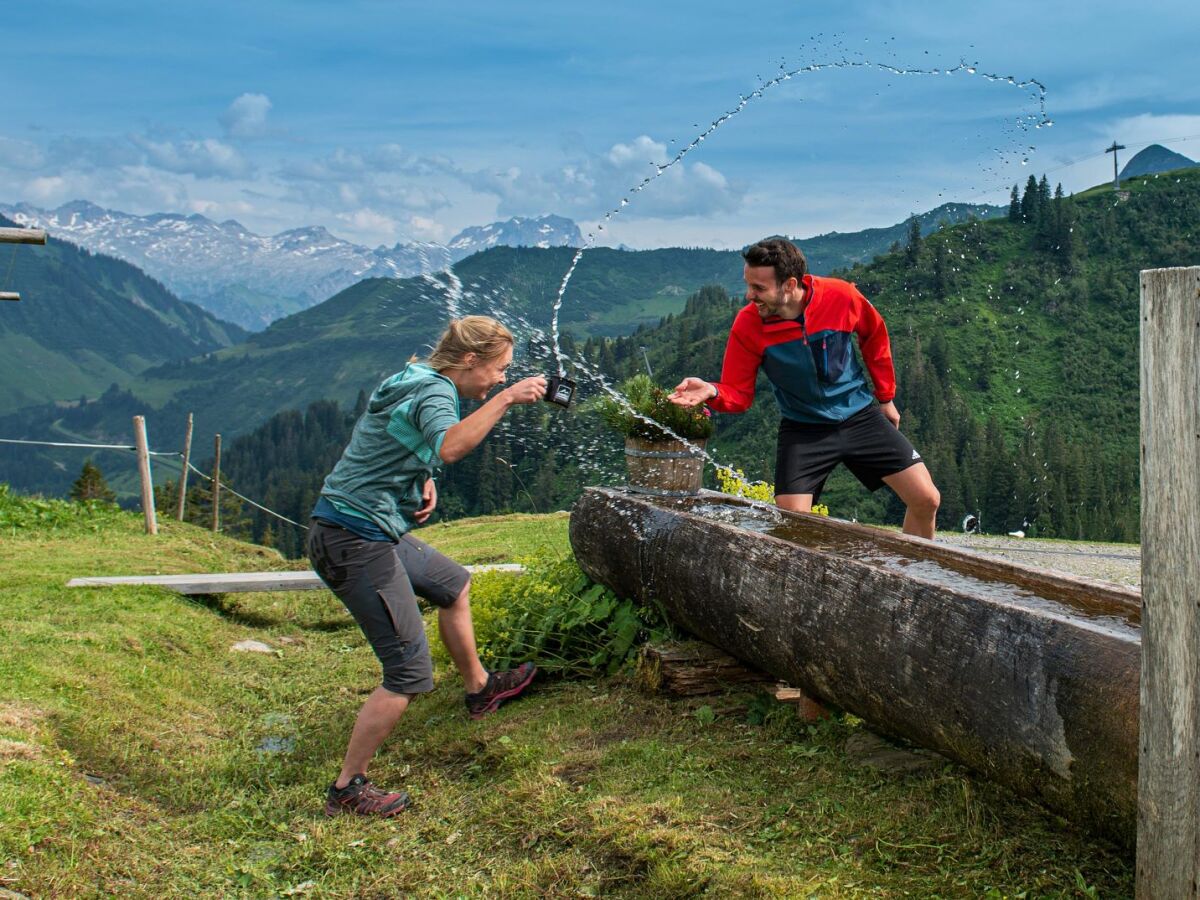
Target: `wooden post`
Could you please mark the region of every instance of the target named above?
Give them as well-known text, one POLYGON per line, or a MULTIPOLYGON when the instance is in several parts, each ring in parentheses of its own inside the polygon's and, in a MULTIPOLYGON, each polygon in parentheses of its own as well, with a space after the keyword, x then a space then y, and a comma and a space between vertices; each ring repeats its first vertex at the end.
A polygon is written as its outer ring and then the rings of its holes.
POLYGON ((177 510, 177 520, 184 521, 187 484, 189 472, 190 458, 190 450, 192 441, 193 425, 193 413, 188 414, 182 460, 182 469, 179 484, 179 492, 177 510))
POLYGON ((46 231, 42 229, 30 228, 0 228, 0 243, 46 244, 46 231))
POLYGON ((1143 900, 1196 897, 1200 888, 1200 649, 1200 423, 1200 267, 1149 270, 1141 272, 1141 486, 1142 635, 1136 895, 1143 900))
POLYGON ((141 485, 141 500, 144 513, 146 534, 157 535, 157 526, 145 420, 143 416, 134 416, 133 421, 135 441, 141 485))
POLYGON ((218 432, 215 436, 214 449, 214 464, 212 476, 212 532, 218 532, 220 524, 219 507, 220 489, 221 436, 218 432))

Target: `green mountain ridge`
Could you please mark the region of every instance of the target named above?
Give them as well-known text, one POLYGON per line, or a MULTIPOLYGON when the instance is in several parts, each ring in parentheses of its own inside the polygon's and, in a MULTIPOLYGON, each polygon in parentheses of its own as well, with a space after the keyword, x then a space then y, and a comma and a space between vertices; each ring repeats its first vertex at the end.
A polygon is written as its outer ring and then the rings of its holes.
MULTIPOLYGON (((246 333, 238 326, 220 321, 194 305, 180 300, 135 267, 113 258, 93 254, 52 237, 45 246, 14 247, 9 282, 20 288, 23 300, 0 307, 0 414, 47 401, 72 402, 82 395, 96 396, 110 384, 129 385, 139 373, 159 364, 230 346, 243 339, 246 333)), ((0 217, 0 225, 13 225, 0 217)))

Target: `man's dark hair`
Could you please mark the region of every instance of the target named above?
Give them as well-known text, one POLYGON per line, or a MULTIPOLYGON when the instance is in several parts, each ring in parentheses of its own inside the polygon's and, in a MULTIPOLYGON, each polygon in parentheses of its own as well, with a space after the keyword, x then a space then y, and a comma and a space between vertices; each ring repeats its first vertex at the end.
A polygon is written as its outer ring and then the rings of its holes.
POLYGON ((780 238, 768 238, 751 245, 742 253, 746 264, 752 267, 770 267, 774 270, 777 284, 783 284, 788 278, 795 277, 799 282, 808 271, 807 262, 803 252, 790 241, 780 238))

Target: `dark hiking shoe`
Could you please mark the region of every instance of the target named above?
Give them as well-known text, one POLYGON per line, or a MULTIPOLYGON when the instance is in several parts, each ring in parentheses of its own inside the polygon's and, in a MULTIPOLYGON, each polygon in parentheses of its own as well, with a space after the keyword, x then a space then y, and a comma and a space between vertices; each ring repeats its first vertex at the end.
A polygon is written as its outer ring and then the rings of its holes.
POLYGON ((344 813, 368 816, 377 816, 385 818, 395 816, 409 807, 410 799, 406 792, 384 792, 371 783, 362 773, 352 778, 345 788, 337 789, 332 783, 328 790, 325 811, 326 816, 332 817, 344 813))
POLYGON ((469 713, 472 719, 478 719, 494 711, 504 702, 520 695, 532 681, 536 673, 536 668, 532 662, 525 662, 514 669, 498 672, 489 672, 486 686, 477 693, 466 693, 465 702, 469 713))

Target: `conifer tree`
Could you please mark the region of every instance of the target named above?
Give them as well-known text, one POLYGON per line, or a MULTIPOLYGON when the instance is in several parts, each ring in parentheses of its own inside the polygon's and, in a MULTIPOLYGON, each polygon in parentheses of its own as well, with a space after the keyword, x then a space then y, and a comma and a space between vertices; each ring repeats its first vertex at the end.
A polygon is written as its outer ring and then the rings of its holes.
POLYGON ((919 219, 914 215, 910 216, 905 251, 905 263, 908 268, 915 268, 919 262, 922 244, 922 240, 919 219))
POLYGON ((1027 181, 1021 201, 1021 220, 1028 223, 1036 221, 1039 197, 1037 178, 1031 174, 1027 181))
POLYGON ((79 478, 74 482, 70 491, 70 496, 74 501, 82 502, 97 500, 110 503, 115 501, 116 497, 114 492, 109 488, 101 471, 90 458, 84 461, 79 478))
POLYGON ((1022 219, 1022 215, 1021 204, 1018 185, 1014 184, 1012 188, 1008 213, 1008 221, 1015 223, 1019 223, 1022 219))

